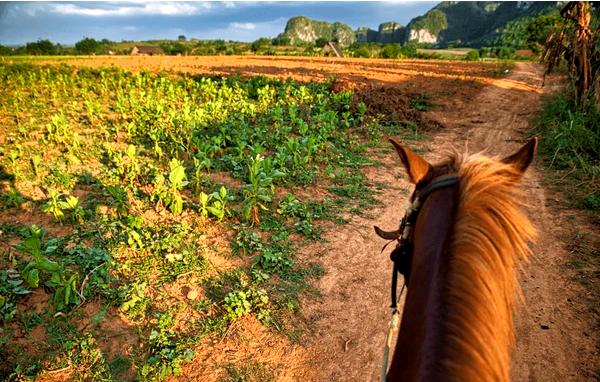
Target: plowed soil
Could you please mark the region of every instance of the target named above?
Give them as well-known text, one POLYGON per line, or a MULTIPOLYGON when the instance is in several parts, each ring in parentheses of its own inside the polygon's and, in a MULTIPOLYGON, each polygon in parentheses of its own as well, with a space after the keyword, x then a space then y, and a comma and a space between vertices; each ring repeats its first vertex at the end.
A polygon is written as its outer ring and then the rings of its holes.
MULTIPOLYGON (((371 113, 382 113, 401 121, 411 121, 430 128, 428 140, 418 144, 429 161, 436 161, 451 147, 472 152, 485 149, 494 155, 504 155, 514 151, 524 140, 524 134, 539 111, 543 94, 552 91, 552 87, 542 88, 541 69, 533 63, 519 63, 507 74, 502 67, 487 64, 443 61, 406 61, 285 57, 98 57, 68 61, 68 64, 98 67, 116 65, 132 70, 168 70, 200 74, 291 77, 300 81, 331 81, 338 90, 355 89, 357 100, 368 105, 371 113), (406 103, 416 95, 422 96, 434 106, 429 112, 412 114, 406 103)), ((376 224, 387 230, 398 225, 410 187, 397 159, 392 154, 382 159, 384 166, 367 170, 365 174, 371 181, 389 185, 377 196, 384 206, 374 208, 364 217, 354 217, 350 225, 328 227, 325 236, 329 243, 306 248, 299 256, 313 259, 318 255, 327 273, 315 285, 321 292, 321 299, 307 298, 302 307, 303 314, 311 326, 296 345, 279 346, 283 338, 267 334, 251 320, 234 329, 231 336, 246 338, 241 346, 228 339, 203 352, 189 365, 180 380, 216 380, 220 377, 204 367, 206 361, 223 364, 235 360, 260 358, 263 353, 270 364, 279 365, 275 370, 275 380, 332 381, 378 381, 385 334, 389 317, 388 301, 390 266, 387 256, 379 253, 384 242, 374 234, 372 226, 376 224)), ((594 330, 596 317, 592 317, 579 297, 587 292, 573 280, 573 270, 566 267, 569 255, 561 238, 568 237, 569 231, 565 216, 576 214, 559 208, 561 196, 546 192, 542 181, 547 175, 540 166, 534 164, 525 177, 530 217, 539 229, 538 243, 533 247, 534 255, 520 272, 523 300, 516 313, 516 347, 513 358, 512 379, 516 381, 587 381, 599 378, 598 332, 594 330)), ((591 229, 583 224, 579 229, 584 232, 591 229)))

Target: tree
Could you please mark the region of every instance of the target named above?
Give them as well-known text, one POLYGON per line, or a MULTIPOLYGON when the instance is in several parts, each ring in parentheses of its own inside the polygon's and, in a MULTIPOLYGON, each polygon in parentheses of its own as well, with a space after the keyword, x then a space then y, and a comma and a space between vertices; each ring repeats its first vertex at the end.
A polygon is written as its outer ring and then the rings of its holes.
POLYGON ((289 37, 282 34, 280 34, 280 35, 273 39, 271 43, 275 46, 287 46, 291 44, 291 40, 289 37))
POLYGON ((178 41, 183 42, 187 41, 186 40, 186 36, 184 35, 179 35, 178 37, 178 41))
POLYGON ((569 66, 570 75, 575 85, 577 103, 583 110, 590 96, 594 96, 596 104, 600 104, 600 51, 598 45, 600 34, 600 26, 598 17, 592 19, 591 5, 587 2, 569 2, 563 8, 560 13, 563 19, 562 24, 548 37, 545 48, 541 56, 541 60, 546 63, 546 70, 544 75, 549 74, 564 58, 569 66))
POLYGON ((547 38, 552 32, 556 25, 561 25, 561 16, 557 11, 549 14, 541 15, 532 19, 527 25, 525 29, 527 46, 535 52, 539 52, 542 50, 547 38))
POLYGON ((271 45, 271 40, 263 37, 264 38, 260 38, 252 43, 251 46, 251 50, 256 53, 257 52, 262 48, 267 46, 271 45))
POLYGON ((26 44, 25 51, 27 54, 36 55, 53 55, 57 53, 57 48, 50 40, 44 39, 46 40, 39 40, 36 42, 31 42, 26 44))
POLYGON ((327 44, 328 41, 329 40, 323 37, 319 37, 315 42, 315 46, 318 47, 322 48, 323 47, 327 44))
POLYGON ((85 38, 75 44, 75 48, 78 53, 91 55, 89 54, 92 54, 99 53, 101 45, 100 42, 99 42, 92 38, 85 38))

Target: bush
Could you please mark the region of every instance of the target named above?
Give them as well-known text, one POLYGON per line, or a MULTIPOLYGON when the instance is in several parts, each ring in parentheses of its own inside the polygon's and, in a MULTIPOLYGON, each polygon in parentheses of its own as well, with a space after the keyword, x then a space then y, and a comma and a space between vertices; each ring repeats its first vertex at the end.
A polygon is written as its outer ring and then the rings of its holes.
POLYGON ((370 58, 371 56, 371 52, 369 48, 365 46, 362 46, 360 47, 354 51, 354 55, 355 57, 370 58))
POLYGON ((479 53, 480 58, 486 58, 492 57, 492 48, 488 47, 481 47, 479 50, 478 55, 479 53))
POLYGON ((478 51, 476 50, 471 50, 473 51, 469 51, 465 59, 468 61, 477 61, 480 59, 480 55, 478 51))
POLYGON ((400 45, 398 44, 386 44, 380 52, 380 57, 385 58, 397 58, 402 54, 402 50, 400 45))
POLYGON ((502 46, 503 47, 499 47, 496 51, 496 54, 497 58, 502 59, 510 59, 514 58, 515 49, 510 47, 502 46))

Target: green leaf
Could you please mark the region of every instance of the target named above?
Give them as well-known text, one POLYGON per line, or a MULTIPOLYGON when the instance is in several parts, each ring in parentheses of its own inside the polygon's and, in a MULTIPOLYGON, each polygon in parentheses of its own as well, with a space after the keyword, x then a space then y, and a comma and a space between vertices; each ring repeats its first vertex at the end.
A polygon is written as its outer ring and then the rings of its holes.
POLYGON ((206 193, 202 192, 200 194, 200 201, 203 206, 204 206, 208 203, 209 199, 209 197, 206 193))
POLYGON ((67 285, 65 288, 64 304, 67 305, 69 304, 71 293, 71 285, 67 285))
POLYGON ((37 264, 39 268, 45 271, 50 272, 55 272, 59 270, 60 269, 59 264, 53 261, 43 258, 37 264))
POLYGON ((51 277, 50 282, 52 285, 56 285, 60 284, 61 278, 60 279, 60 274, 55 272, 56 273, 52 273, 51 277))
POLYGON ((29 271, 26 275, 26 280, 30 287, 35 288, 39 287, 39 270, 34 268, 29 271))

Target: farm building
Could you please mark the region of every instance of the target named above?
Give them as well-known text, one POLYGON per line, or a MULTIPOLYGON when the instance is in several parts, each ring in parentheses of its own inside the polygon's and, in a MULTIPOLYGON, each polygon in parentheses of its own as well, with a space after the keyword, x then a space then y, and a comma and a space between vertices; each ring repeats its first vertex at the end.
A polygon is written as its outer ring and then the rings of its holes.
POLYGON ((323 52, 325 56, 332 56, 343 57, 343 54, 341 48, 338 44, 331 42, 327 42, 323 47, 323 52))
POLYGON ((160 55, 164 55, 164 52, 162 48, 158 46, 145 46, 137 45, 132 48, 131 53, 132 56, 145 56, 160 55))

